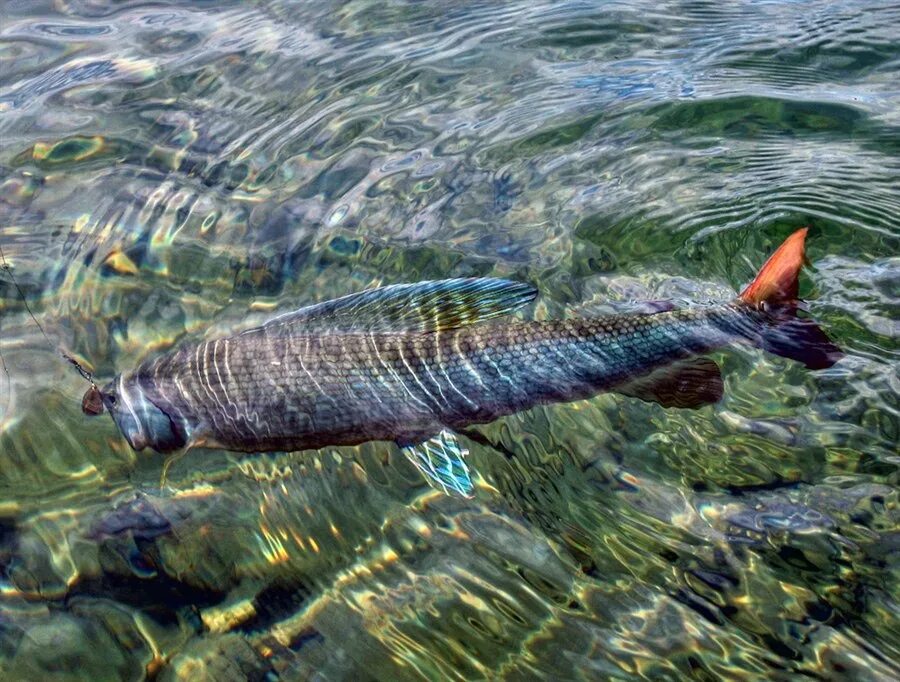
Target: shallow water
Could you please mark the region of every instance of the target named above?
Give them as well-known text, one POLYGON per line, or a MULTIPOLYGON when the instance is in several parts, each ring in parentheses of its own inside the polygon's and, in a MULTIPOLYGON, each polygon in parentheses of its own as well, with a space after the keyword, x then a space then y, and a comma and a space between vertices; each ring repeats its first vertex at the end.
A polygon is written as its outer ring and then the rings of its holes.
POLYGON ((0 248, 31 310, 48 337, 107 378, 180 341, 235 329, 262 316, 383 283, 487 274, 531 281, 542 293, 529 315, 551 317, 620 309, 640 300, 728 300, 791 230, 810 224, 809 268, 801 286, 811 312, 847 353, 835 367, 818 373, 747 348, 719 352, 727 389, 721 403, 696 411, 670 410, 617 396, 534 410, 474 430, 469 463, 481 476, 475 500, 447 498, 432 491, 391 444, 253 457, 196 451, 173 465, 166 489, 158 488, 163 457, 133 454, 107 417, 90 421, 79 410, 85 383, 47 344, 6 270, 0 276, 0 679, 515 679, 843 677, 900 678, 900 517, 897 476, 900 309, 900 7, 870 2, 385 3, 8 1, 0 5, 0 248))

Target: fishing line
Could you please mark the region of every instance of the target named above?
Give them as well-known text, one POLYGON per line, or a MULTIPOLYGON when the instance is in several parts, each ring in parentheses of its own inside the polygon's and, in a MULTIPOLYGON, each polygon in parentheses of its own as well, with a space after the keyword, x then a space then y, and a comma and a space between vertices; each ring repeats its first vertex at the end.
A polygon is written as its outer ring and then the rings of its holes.
MULTIPOLYGON (((4 418, 8 413, 11 402, 11 377, 1 351, 0 349, 0 365, 1 363, 6 378, 7 388, 7 397, 3 412, 4 418)), ((22 293, 12 275, 11 270, 6 260, 1 245, 0 248, 0 262, 2 262, 0 269, 2 269, 9 273, 11 281, 13 281, 14 285, 21 295, 22 293)))
POLYGON ((56 348, 47 335, 42 326, 33 313, 22 290, 19 286, 5 257, 2 247, 0 245, 0 262, 2 262, 2 269, 6 271, 17 292, 21 298, 25 308, 47 342, 50 346, 56 348))
MULTIPOLYGON (((4 418, 8 414, 11 402, 11 378, 9 372, 2 354, 2 350, 0 350, 0 365, 2 365, 3 371, 6 377, 7 391, 7 396, 3 411, 4 418)), ((0 330, 2 330, 2 318, 0 318, 0 330)))
MULTIPOLYGON (((92 387, 96 389, 92 373, 86 370, 75 358, 63 351, 59 345, 53 343, 34 314, 23 291, 19 285, 6 258, 1 245, 0 248, 0 268, 7 273, 27 312, 41 333, 47 344, 66 361, 75 367, 81 376, 91 383, 92 387)), ((7 382, 7 404, 5 409, 8 409, 11 399, 11 378, 5 360, 0 353, 0 357, 7 382)))

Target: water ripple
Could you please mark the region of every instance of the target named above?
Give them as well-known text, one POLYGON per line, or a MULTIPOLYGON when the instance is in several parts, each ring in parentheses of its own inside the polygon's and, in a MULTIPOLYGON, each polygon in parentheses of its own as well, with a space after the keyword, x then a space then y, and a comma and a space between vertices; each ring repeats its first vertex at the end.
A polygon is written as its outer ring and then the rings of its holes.
POLYGON ((396 450, 382 444, 255 457, 193 452, 173 466, 170 488, 159 489, 160 459, 131 452, 107 419, 88 429, 78 408, 85 384, 46 346, 5 270, 0 275, 0 420, 0 514, 0 677, 37 680, 64 661, 90 675, 256 677, 386 678, 559 677, 898 677, 897 526, 898 359, 900 116, 897 55, 900 9, 892 2, 483 2, 172 2, 65 0, 53 3, 7 2, 0 32, 0 244, 11 271, 47 335, 106 378, 185 338, 211 337, 300 305, 387 282, 491 274, 529 280, 540 288, 537 316, 655 309, 653 301, 696 302, 731 298, 790 229, 810 224, 809 257, 800 295, 848 356, 829 371, 813 374, 749 348, 718 354, 727 386, 722 403, 695 411, 669 410, 613 395, 514 416, 465 435, 480 485, 475 501, 450 500, 434 494, 396 450))

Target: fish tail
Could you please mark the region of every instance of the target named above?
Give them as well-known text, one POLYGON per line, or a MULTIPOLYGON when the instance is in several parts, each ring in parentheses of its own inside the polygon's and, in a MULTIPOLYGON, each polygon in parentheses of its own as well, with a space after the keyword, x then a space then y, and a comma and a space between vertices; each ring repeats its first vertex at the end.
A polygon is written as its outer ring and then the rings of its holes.
POLYGON ((744 304, 766 313, 762 327, 755 341, 763 349, 774 354, 801 362, 809 369, 823 369, 831 366, 843 356, 842 352, 813 320, 798 315, 800 301, 798 297, 799 286, 798 279, 801 267, 806 263, 805 244, 808 228, 802 228, 789 236, 764 264, 755 278, 740 294, 739 300, 744 304))

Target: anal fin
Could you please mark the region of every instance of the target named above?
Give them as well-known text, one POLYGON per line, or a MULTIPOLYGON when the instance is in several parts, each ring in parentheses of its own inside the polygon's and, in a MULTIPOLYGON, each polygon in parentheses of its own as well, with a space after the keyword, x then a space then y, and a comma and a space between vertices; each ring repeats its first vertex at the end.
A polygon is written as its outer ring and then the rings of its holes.
POLYGON ((455 434, 447 430, 443 430, 436 435, 417 444, 401 447, 403 453, 410 461, 426 478, 431 485, 447 494, 470 498, 474 496, 474 486, 464 459, 469 452, 461 444, 455 434))
POLYGON ((665 407, 689 408, 694 409, 717 402, 723 395, 724 388, 719 366, 712 360, 703 356, 680 361, 656 370, 649 374, 615 388, 614 392, 651 402, 655 402, 665 407))

